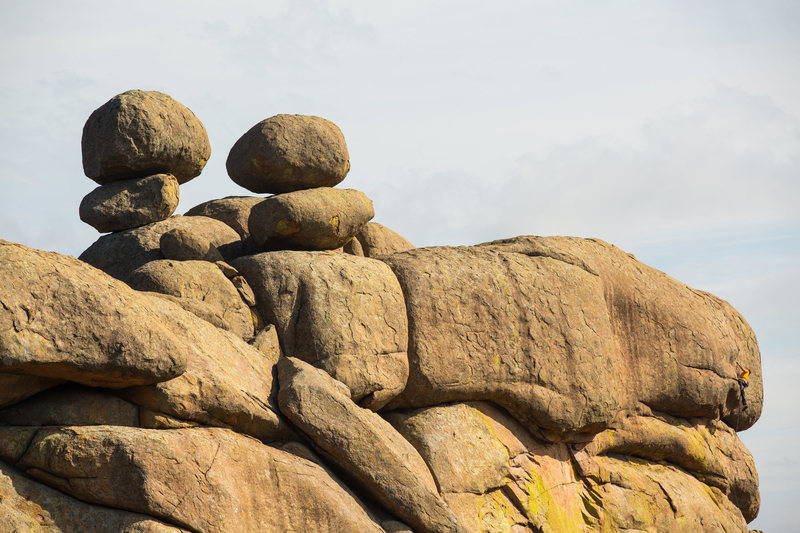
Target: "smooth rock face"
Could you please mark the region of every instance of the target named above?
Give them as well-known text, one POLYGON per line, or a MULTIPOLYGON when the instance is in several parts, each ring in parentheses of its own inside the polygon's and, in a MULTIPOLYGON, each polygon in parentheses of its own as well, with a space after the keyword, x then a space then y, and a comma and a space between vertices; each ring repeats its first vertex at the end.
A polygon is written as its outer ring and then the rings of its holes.
POLYGON ((751 427, 760 415, 763 402, 763 390, 760 355, 754 333, 741 315, 726 302, 706 292, 695 290, 640 262, 618 248, 600 240, 569 237, 535 237, 525 236, 486 244, 480 247, 504 253, 522 254, 532 257, 549 257, 579 265, 596 273, 602 288, 610 322, 623 366, 618 370, 633 399, 655 410, 681 417, 721 418, 739 431, 751 427), (736 378, 738 372, 735 365, 737 358, 742 365, 751 370, 750 385, 747 391, 749 409, 742 412, 736 378))
POLYGON ((250 235, 248 224, 251 209, 257 204, 263 201, 264 197, 242 196, 231 196, 220 199, 217 199, 202 203, 188 210, 185 214, 187 216, 204 216, 222 221, 227 224, 237 232, 243 241, 247 242, 250 235))
POLYGON ((194 300, 201 305, 214 317, 211 322, 238 335, 246 340, 252 338, 254 331, 253 321, 249 307, 241 298, 237 289, 215 264, 204 261, 186 261, 156 260, 143 265, 134 271, 127 279, 128 284, 135 289, 142 291, 151 291, 186 299, 194 300))
POLYGON ((101 184, 160 173, 173 174, 181 185, 199 175, 210 156, 211 150, 206 131, 202 124, 190 110, 166 94, 154 91, 131 90, 116 96, 92 113, 84 126, 82 141, 83 165, 86 176, 101 184))
POLYGON ((394 254, 383 259, 396 274, 404 293, 409 321, 409 380, 404 392, 390 403, 390 408, 426 406, 457 400, 492 400, 532 427, 540 426, 555 431, 574 431, 602 425, 612 418, 624 396, 621 376, 615 365, 617 352, 602 293, 597 277, 575 266, 548 258, 532 258, 519 254, 505 254, 478 247, 437 247, 394 254))
POLYGON ((118 181, 98 187, 83 198, 79 210, 81 220, 103 233, 130 229, 169 218, 177 207, 179 200, 179 185, 176 179, 168 174, 158 174, 142 178, 118 181))
POLYGON ((392 403, 393 407, 433 405, 452 400, 487 399, 500 404, 526 424, 560 434, 604 428, 620 410, 631 409, 640 403, 676 416, 714 418, 722 415, 729 424, 739 410, 734 365, 736 358, 753 371, 749 395, 754 406, 741 414, 740 430, 755 421, 761 408, 760 359, 754 335, 740 316, 727 304, 705 293, 693 290, 648 267, 606 243, 582 238, 516 238, 476 247, 420 249, 384 257, 399 279, 408 306, 410 374, 407 389, 392 403))
POLYGON ((394 430, 391 425, 374 412, 359 407, 350 400, 350 392, 346 386, 332 378, 325 372, 295 358, 283 357, 278 362, 280 388, 278 398, 281 411, 317 445, 329 457, 352 476, 358 483, 391 512, 420 532, 455 532, 464 530, 439 495, 433 479, 425 463, 413 447, 394 430))
POLYGON ((35 478, 85 501, 147 514, 202 533, 226 533, 234 531, 382 532, 362 503, 336 480, 316 464, 224 429, 200 428, 173 430, 152 430, 106 426, 41 429, 17 464, 35 478))
POLYGON ((148 262, 164 258, 160 250, 160 241, 163 234, 174 229, 185 229, 217 248, 224 258, 229 260, 242 254, 242 243, 237 233, 225 223, 206 217, 194 216, 190 217, 174 216, 166 220, 129 230, 102 236, 79 256, 80 259, 116 278, 124 281, 127 276, 138 267, 148 262))
POLYGON ((1 529, 8 532, 62 533, 83 532, 102 533, 188 533, 187 530, 174 527, 146 515, 88 504, 42 484, 29 479, 16 469, 0 461, 0 514, 3 518, 1 529))
POLYGON ((402 391, 408 374, 406 312, 401 289, 390 269, 379 261, 336 253, 280 251, 247 256, 234 261, 234 265, 247 280, 255 292, 259 307, 265 321, 275 325, 283 352, 322 368, 351 389, 353 400, 376 410, 402 391))
POLYGON ((0 371, 74 381, 92 386, 123 387, 153 383, 174 378, 185 371, 189 348, 174 329, 175 321, 171 314, 150 304, 150 299, 74 258, 50 252, 44 252, 6 241, 0 241, 0 365, 0 371))
POLYGON ((379 258, 399 252, 410 250, 416 248, 409 241, 394 231, 380 224, 374 222, 370 222, 363 226, 356 236, 364 256, 374 258, 379 258))
POLYGON ((433 474, 441 492, 454 492, 482 494, 503 486, 509 473, 509 455, 505 446, 496 439, 491 425, 484 414, 466 404, 458 403, 406 412, 389 413, 386 418, 420 453, 433 474))
POLYGON ((208 236, 200 232, 187 228, 180 227, 174 228, 162 234, 159 241, 159 245, 162 256, 166 259, 171 259, 179 261, 187 261, 194 260, 215 262, 224 260, 222 255, 213 243, 209 240, 208 236))
POLYGON ((276 247, 286 247, 304 250, 333 250, 341 247, 355 236, 360 230, 374 215, 372 201, 359 191, 349 189, 317 188, 272 196, 267 198, 252 208, 249 223, 250 233, 256 246, 263 250, 276 247))
POLYGON ((349 156, 343 134, 336 125, 322 117, 282 114, 261 121, 242 136, 231 149, 226 164, 229 175, 234 182, 255 193, 282 193, 311 188, 334 186, 343 180, 350 168, 349 156))
POLYGON ((238 432, 248 434, 267 442, 284 439, 292 435, 292 431, 279 419, 274 401, 278 386, 273 385, 274 361, 233 334, 217 328, 167 301, 152 295, 153 304, 170 310, 176 321, 180 323, 180 330, 186 344, 200 346, 187 360, 186 371, 178 378, 152 385, 125 389, 123 393, 128 400, 142 407, 180 419, 217 427, 229 427, 238 432))

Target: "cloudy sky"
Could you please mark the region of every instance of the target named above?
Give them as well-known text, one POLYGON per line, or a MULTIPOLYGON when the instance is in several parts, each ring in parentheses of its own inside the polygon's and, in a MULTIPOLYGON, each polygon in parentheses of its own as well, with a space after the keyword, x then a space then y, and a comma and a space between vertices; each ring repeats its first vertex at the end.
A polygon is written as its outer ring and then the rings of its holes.
POLYGON ((163 90, 191 108, 207 127, 213 152, 204 174, 182 187, 180 212, 209 199, 248 192, 228 180, 223 163, 234 141, 259 120, 278 113, 316 114, 337 122, 347 138, 353 170, 342 185, 364 190, 374 201, 378 220, 420 245, 469 244, 520 234, 599 236, 690 285, 716 293, 740 309, 760 338, 766 396, 761 422, 741 436, 754 454, 761 478, 762 512, 751 527, 790 532, 800 520, 800 462, 794 452, 800 439, 800 422, 794 407, 800 399, 800 314, 796 300, 800 293, 800 5, 795 1, 443 1, 146 1, 119 3, 100 1, 0 1, 0 237, 76 256, 99 236, 78 220, 78 203, 95 185, 81 172, 80 131, 90 112, 118 93, 133 88, 163 90))

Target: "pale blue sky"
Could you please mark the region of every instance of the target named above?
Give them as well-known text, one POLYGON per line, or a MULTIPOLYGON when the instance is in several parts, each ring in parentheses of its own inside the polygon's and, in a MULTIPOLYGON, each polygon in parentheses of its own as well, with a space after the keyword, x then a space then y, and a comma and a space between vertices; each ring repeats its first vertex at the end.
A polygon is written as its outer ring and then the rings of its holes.
POLYGON ((91 111, 119 92, 134 88, 162 90, 190 107, 207 127, 214 152, 204 173, 181 189, 180 213, 207 199, 248 192, 228 180, 223 164, 231 144, 255 122, 278 113, 317 114, 337 122, 347 138, 353 170, 342 185, 364 190, 375 202, 377 219, 420 245, 473 243, 520 234, 564 234, 601 237, 684 282, 726 298, 743 313, 760 338, 766 393, 764 415, 754 428, 740 435, 755 456, 761 480, 762 512, 752 525, 771 532, 792 531, 800 520, 800 463, 793 452, 800 437, 800 422, 794 408, 800 398, 800 313, 796 302, 800 290, 800 3, 793 1, 436 1, 163 1, 114 4, 106 1, 26 2, 2 0, 0 7, 0 237, 76 256, 99 235, 77 219, 79 200, 95 186, 81 171, 80 130, 91 111))

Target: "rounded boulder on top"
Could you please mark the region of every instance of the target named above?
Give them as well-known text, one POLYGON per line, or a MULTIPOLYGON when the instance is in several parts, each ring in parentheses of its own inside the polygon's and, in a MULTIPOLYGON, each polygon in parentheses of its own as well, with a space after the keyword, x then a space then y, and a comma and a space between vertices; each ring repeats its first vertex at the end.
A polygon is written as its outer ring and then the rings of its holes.
POLYGON ((226 162, 228 174, 234 182, 255 193, 283 193, 319 187, 332 187, 344 179, 350 168, 349 156, 343 134, 335 124, 321 117, 301 115, 280 114, 259 122, 243 135, 232 147, 226 162))
POLYGON ((200 174, 210 156, 211 150, 206 130, 201 122, 189 109, 166 94, 155 91, 131 90, 115 96, 92 113, 84 126, 82 140, 83 165, 86 176, 102 185, 120 180, 137 178, 160 173, 173 174, 182 185, 200 174))

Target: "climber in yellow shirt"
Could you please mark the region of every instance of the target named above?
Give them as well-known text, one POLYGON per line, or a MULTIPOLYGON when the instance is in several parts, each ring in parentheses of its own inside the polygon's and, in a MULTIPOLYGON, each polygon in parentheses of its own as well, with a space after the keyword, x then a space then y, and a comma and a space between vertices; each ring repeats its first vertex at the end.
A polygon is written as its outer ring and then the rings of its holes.
POLYGON ((747 410, 748 407, 745 395, 745 388, 749 387, 749 382, 750 370, 742 366, 737 359, 736 364, 740 370, 739 376, 737 377, 737 381, 739 385, 741 398, 743 406, 742 410, 747 410))

